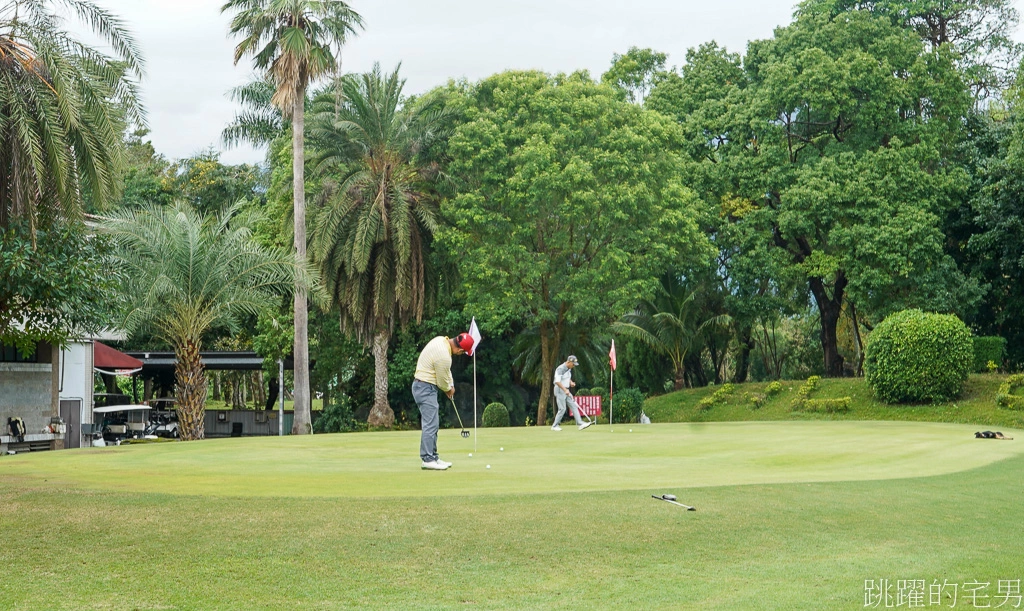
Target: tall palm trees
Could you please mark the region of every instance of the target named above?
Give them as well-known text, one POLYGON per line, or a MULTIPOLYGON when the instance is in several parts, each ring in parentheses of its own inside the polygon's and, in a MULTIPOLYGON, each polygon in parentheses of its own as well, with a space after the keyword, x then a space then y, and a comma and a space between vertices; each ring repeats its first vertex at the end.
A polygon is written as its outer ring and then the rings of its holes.
POLYGON ((204 335, 215 328, 233 326, 241 314, 256 314, 266 303, 290 289, 297 276, 294 259, 285 253, 265 250, 252 239, 246 220, 236 216, 237 208, 229 208, 217 217, 201 217, 188 204, 180 203, 174 206, 157 206, 124 210, 102 224, 102 230, 109 233, 115 242, 114 268, 122 271, 126 279, 126 292, 130 303, 123 327, 130 333, 143 328, 149 329, 173 346, 177 359, 176 371, 179 429, 184 440, 204 438, 203 420, 207 383, 200 357, 204 335))
POLYGON ((88 0, 0 0, 0 227, 6 226, 12 218, 25 218, 34 226, 40 216, 72 218, 80 214, 84 195, 100 206, 113 197, 118 189, 118 179, 124 160, 123 134, 126 124, 143 125, 145 116, 137 98, 136 81, 142 74, 142 62, 136 44, 118 19, 88 0), (70 11, 113 50, 112 58, 82 43, 67 32, 54 9, 59 6, 70 11))
POLYGON ((388 403, 387 350, 394 324, 421 318, 434 285, 429 270, 429 239, 438 227, 438 212, 430 184, 436 172, 417 163, 415 154, 436 137, 445 113, 429 103, 403 107, 402 92, 404 84, 397 71, 383 75, 378 65, 370 73, 345 76, 337 85, 339 91, 328 91, 314 101, 310 137, 317 154, 317 171, 325 175, 323 199, 326 208, 313 235, 313 250, 333 305, 340 309, 343 325, 354 332, 359 339, 372 345, 375 362, 375 400, 368 419, 370 426, 391 427, 395 416, 388 403))
MULTIPOLYGON (((242 39, 235 49, 234 60, 236 64, 244 57, 251 56, 255 67, 271 78, 276 88, 271 101, 292 124, 293 142, 293 190, 295 255, 299 261, 305 261, 306 255, 304 165, 304 104, 309 84, 337 70, 340 63, 340 50, 345 41, 362 26, 362 17, 342 0, 230 0, 222 6, 222 12, 234 12, 229 33, 242 39)), ((296 283, 294 301, 295 342, 294 347, 295 418, 292 432, 299 435, 311 430, 309 382, 307 290, 296 283)))

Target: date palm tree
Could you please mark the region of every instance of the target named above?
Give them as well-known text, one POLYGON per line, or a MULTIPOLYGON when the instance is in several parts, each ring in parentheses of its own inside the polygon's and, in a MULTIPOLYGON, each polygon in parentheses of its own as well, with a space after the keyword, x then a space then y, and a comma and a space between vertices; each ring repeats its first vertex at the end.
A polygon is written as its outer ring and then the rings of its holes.
POLYGON ((414 318, 420 320, 436 286, 430 268, 429 243, 439 224, 439 215, 431 183, 438 174, 432 167, 417 163, 417 152, 439 136, 445 113, 434 104, 403 105, 403 81, 396 70, 384 75, 377 64, 370 73, 342 77, 334 91, 327 91, 314 101, 310 132, 311 148, 316 151, 316 171, 324 177, 324 188, 320 198, 325 207, 313 232, 313 255, 322 275, 331 306, 339 308, 342 326, 372 347, 375 363, 375 400, 367 422, 374 427, 391 427, 395 416, 388 402, 387 351, 393 328, 414 318))
MULTIPOLYGON (((299 261, 306 261, 305 187, 304 182, 304 108, 307 88, 312 83, 339 70, 341 47, 362 25, 362 17, 342 0, 230 0, 222 6, 221 11, 234 13, 230 26, 230 34, 242 39, 235 48, 234 61, 236 65, 243 57, 251 56, 256 69, 273 81, 275 89, 270 101, 292 125, 293 166, 294 252, 299 261)), ((294 293, 294 316, 295 334, 294 353, 295 415, 292 434, 303 434, 311 431, 308 343, 308 309, 306 288, 297 284, 294 293)))
POLYGON ((202 439, 204 435, 204 416, 207 382, 200 356, 204 335, 217 328, 234 329, 242 316, 255 314, 291 291, 296 278, 304 275, 289 253, 264 249, 252 237, 248 219, 238 216, 238 206, 229 208, 217 216, 203 217, 185 202, 170 206, 152 206, 121 211, 101 224, 101 231, 111 234, 115 246, 112 267, 124 275, 129 303, 122 327, 131 334, 140 331, 152 332, 172 346, 176 355, 176 395, 180 436, 186 440, 202 439))
POLYGON ((142 128, 146 120, 137 95, 137 80, 141 77, 143 63, 136 44, 119 19, 88 0, 0 0, 0 227, 6 227, 13 218, 27 219, 33 230, 40 217, 78 218, 86 198, 99 208, 115 197, 125 160, 123 134, 128 123, 142 128), (81 42, 67 31, 57 9, 71 13, 112 50, 111 57, 81 42))

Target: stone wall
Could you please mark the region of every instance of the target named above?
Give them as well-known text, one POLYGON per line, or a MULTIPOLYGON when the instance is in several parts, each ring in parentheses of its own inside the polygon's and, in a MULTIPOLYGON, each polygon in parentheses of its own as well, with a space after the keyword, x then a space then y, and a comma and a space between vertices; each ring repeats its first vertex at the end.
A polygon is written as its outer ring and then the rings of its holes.
POLYGON ((0 434, 8 435, 7 422, 8 417, 20 417, 24 420, 28 433, 39 433, 43 427, 49 424, 52 413, 52 368, 50 363, 20 363, 0 362, 0 434))

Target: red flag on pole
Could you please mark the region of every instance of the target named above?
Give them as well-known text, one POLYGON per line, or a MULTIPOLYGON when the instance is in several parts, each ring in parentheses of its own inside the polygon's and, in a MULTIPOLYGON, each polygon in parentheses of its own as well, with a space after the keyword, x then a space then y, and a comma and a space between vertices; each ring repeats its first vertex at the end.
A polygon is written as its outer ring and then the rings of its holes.
POLYGON ((617 364, 616 357, 616 353, 615 349, 614 340, 612 340, 611 344, 611 348, 609 353, 610 363, 611 370, 616 370, 617 364))

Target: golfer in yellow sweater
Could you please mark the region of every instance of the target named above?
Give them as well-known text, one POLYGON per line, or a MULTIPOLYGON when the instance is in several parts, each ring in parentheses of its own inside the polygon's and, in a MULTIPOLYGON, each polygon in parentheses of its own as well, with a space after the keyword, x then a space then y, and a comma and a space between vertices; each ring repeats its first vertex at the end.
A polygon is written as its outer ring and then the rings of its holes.
POLYGON ((461 355, 473 347, 473 338, 467 333, 462 333, 453 339, 443 336, 434 337, 423 349, 418 359, 411 390, 421 415, 421 435, 420 456, 423 470, 445 470, 453 465, 440 459, 437 452, 437 436, 439 428, 439 406, 437 396, 438 390, 444 392, 449 398, 453 397, 455 390, 451 371, 452 355, 461 355))

